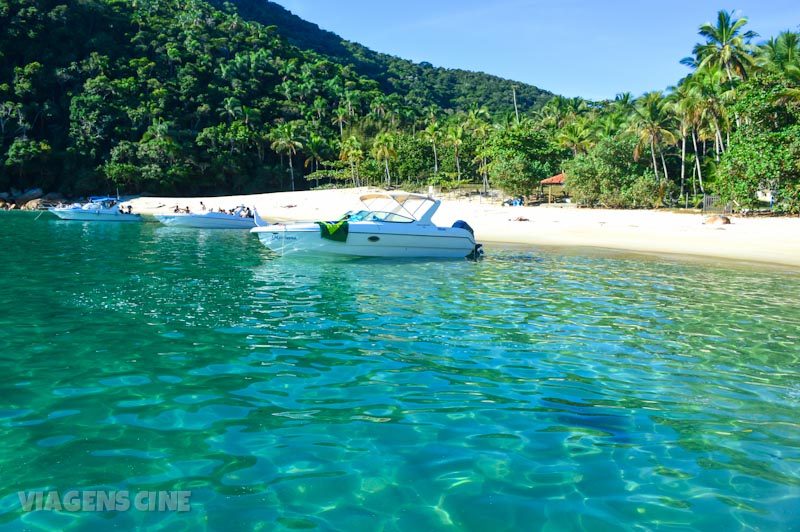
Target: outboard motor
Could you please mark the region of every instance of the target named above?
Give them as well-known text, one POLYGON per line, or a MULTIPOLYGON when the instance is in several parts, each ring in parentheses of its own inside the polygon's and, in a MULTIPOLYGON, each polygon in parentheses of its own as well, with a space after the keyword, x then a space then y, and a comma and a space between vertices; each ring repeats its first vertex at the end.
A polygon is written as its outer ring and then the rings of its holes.
MULTIPOLYGON (((481 258, 484 253, 482 245, 476 243, 472 252, 471 252, 465 257, 469 260, 477 260, 481 258)), ((474 237, 474 231, 468 223, 462 220, 458 220, 453 224, 452 228, 460 228, 465 229, 474 237)))
POLYGON ((468 223, 462 220, 458 220, 451 226, 454 228, 460 228, 465 229, 470 232, 473 236, 474 238, 474 231, 468 223))
POLYGON ((473 251, 465 257, 469 260, 476 261, 483 257, 484 253, 482 244, 475 244, 473 251))

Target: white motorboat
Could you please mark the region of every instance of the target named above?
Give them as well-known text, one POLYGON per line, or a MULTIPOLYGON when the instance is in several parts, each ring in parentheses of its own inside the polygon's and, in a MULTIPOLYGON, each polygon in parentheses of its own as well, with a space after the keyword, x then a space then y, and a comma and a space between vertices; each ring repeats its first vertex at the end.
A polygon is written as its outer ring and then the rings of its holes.
POLYGON ((141 222, 142 219, 140 215, 123 211, 118 198, 108 197, 91 197, 87 203, 77 203, 67 206, 62 206, 52 207, 47 210, 63 220, 86 221, 121 222, 141 222))
POLYGON ((238 207, 233 214, 211 211, 199 213, 175 213, 171 214, 155 215, 156 219, 165 225, 173 227, 184 227, 214 229, 250 229, 255 228, 256 224, 253 216, 245 216, 246 208, 242 207, 238 207))
POLYGON ((371 257, 384 257, 477 258, 482 253, 480 244, 476 244, 473 230, 466 222, 458 221, 451 227, 441 227, 434 224, 432 218, 442 202, 424 195, 405 193, 364 194, 360 199, 367 209, 345 214, 340 220, 333 222, 308 222, 259 226, 252 230, 266 247, 282 255, 295 253, 371 257))

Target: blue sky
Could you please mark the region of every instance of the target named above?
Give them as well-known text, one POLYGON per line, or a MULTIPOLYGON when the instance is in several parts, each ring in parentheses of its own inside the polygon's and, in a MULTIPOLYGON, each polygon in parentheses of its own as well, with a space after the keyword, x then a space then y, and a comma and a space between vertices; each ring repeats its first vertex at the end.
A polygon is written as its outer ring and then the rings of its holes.
POLYGON ((748 27, 766 38, 786 29, 800 29, 800 0, 739 0, 733 5, 724 5, 706 0, 676 0, 656 2, 645 0, 411 0, 397 1, 373 0, 276 0, 282 5, 298 15, 349 40, 361 43, 372 49, 420 62, 427 61, 439 66, 481 71, 532 84, 559 94, 596 99, 611 98, 619 92, 630 91, 636 95, 674 84, 689 71, 679 63, 699 40, 697 29, 701 23, 714 20, 720 7, 749 17, 748 27))

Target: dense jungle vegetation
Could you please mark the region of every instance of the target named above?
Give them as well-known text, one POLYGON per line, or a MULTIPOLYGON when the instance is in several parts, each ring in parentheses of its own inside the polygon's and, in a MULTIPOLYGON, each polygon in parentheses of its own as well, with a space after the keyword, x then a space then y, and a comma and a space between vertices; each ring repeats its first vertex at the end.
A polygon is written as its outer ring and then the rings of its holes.
POLYGON ((312 187, 330 183, 453 187, 469 185, 500 188, 511 194, 531 194, 543 178, 564 171, 571 196, 581 204, 614 207, 644 207, 693 204, 704 193, 715 192, 741 209, 758 206, 757 191, 772 190, 774 209, 786 212, 800 211, 800 35, 790 30, 765 40, 747 30, 747 20, 721 10, 714 23, 700 25, 700 43, 687 43, 687 76, 669 88, 635 97, 626 93, 606 102, 553 96, 537 88, 478 73, 441 69, 380 54, 332 35, 270 3, 249 0, 227 3, 192 0, 0 0, 0 186, 0 190, 38 186, 72 195, 100 192, 203 194, 258 192, 312 187))

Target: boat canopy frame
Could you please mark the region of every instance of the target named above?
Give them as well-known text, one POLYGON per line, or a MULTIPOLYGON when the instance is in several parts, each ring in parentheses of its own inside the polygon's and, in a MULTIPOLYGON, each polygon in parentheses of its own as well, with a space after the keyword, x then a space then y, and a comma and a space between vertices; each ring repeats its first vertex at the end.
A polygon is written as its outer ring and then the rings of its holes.
POLYGON ((432 218, 442 202, 427 195, 403 192, 393 192, 391 193, 374 193, 362 195, 360 199, 369 210, 376 210, 371 206, 378 200, 388 200, 393 204, 393 208, 387 212, 409 217, 418 222, 423 223, 432 223, 432 218))

